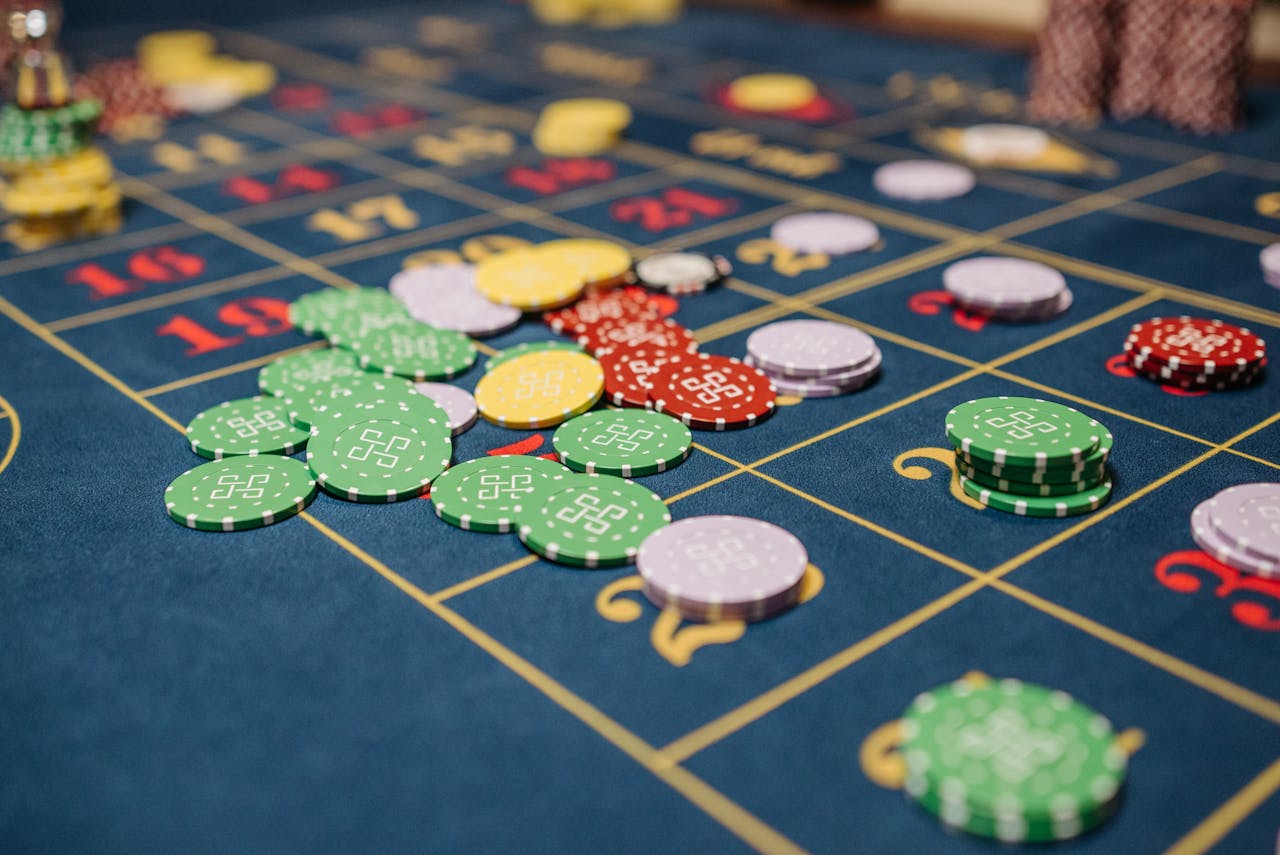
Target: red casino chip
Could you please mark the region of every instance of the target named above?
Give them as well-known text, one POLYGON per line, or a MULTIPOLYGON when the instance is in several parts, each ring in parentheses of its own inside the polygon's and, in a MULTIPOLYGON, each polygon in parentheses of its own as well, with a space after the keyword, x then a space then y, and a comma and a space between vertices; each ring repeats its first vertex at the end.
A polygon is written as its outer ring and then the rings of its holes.
POLYGON ((599 360, 604 373, 605 398, 615 405, 643 408, 650 408, 649 393, 651 386, 649 378, 667 365, 691 358, 689 354, 656 348, 620 349, 601 354, 599 360))
POLYGON ((1156 318, 1134 325, 1124 345, 1125 351, 1155 365, 1168 367, 1172 371, 1193 374, 1214 374, 1238 372, 1258 365, 1266 356, 1265 342, 1247 329, 1224 321, 1182 316, 1174 318, 1156 318))
POLYGON ((579 334, 576 341, 597 357, 611 350, 624 349, 628 350, 653 348, 679 352, 693 353, 697 348, 697 343, 691 331, 672 320, 622 318, 602 321, 579 334))
POLYGON ((578 301, 571 306, 542 314, 543 322, 555 332, 578 335, 585 333, 592 327, 604 321, 630 319, 640 320, 657 319, 660 313, 642 296, 630 291, 620 289, 612 291, 603 291, 578 301))
POLYGON ((650 377, 649 398, 655 410, 675 416, 691 428, 713 430, 751 426, 771 415, 775 407, 776 393, 773 385, 765 374, 735 358, 705 354, 665 365, 650 377))

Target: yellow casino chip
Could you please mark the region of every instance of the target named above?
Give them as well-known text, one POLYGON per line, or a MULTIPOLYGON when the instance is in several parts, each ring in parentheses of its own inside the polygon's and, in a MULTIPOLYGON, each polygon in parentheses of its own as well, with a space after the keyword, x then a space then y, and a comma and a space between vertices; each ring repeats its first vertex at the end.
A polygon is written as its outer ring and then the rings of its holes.
POLYGON ((556 101, 545 105, 540 114, 540 123, 558 129, 571 129, 575 130, 590 129, 613 133, 619 133, 631 124, 633 112, 626 103, 618 100, 601 98, 576 98, 556 101))
POLYGON ((729 85, 727 95, 736 106, 756 112, 781 112, 801 108, 818 96, 817 86, 807 78, 795 74, 763 73, 743 76, 736 79, 729 85))
POLYGON ((496 303, 517 307, 525 311, 534 311, 559 307, 576 299, 583 291, 586 283, 577 266, 571 261, 550 253, 539 253, 531 249, 506 252, 483 260, 476 268, 476 288, 486 298, 496 303))
POLYGON ((557 425, 590 409, 602 396, 604 385, 603 369, 595 359, 583 353, 561 350, 547 350, 528 353, 497 365, 480 380, 475 389, 475 400, 481 415, 487 420, 500 426, 515 429, 534 429, 557 425))
POLYGON ((607 153, 619 140, 619 135, 608 133, 567 133, 555 128, 549 129, 540 123, 535 129, 532 136, 533 145, 540 153, 549 157, 566 158, 596 157, 607 153))
POLYGON ((51 216, 75 212, 89 207, 95 203, 98 189, 90 186, 72 186, 55 188, 41 184, 27 185, 20 181, 9 187, 3 196, 3 206, 6 211, 19 216, 51 216))
POLYGON ((630 270, 632 259, 628 250, 614 242, 596 239, 559 239, 538 245, 533 251, 540 256, 549 255, 574 265, 587 284, 607 283, 620 278, 630 270))
POLYGON ((112 179, 113 171, 110 159, 98 147, 89 147, 68 156, 26 166, 22 171, 19 179, 22 184, 29 183, 62 187, 68 185, 89 185, 98 186, 106 184, 112 179))

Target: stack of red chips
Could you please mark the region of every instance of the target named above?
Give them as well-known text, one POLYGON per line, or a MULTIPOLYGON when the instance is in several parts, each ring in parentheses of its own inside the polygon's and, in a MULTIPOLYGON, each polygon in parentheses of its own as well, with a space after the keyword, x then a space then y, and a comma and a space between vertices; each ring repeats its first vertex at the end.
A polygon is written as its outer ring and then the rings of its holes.
POLYGON ((1266 360, 1266 343, 1250 330, 1224 321, 1181 316, 1154 318, 1133 326, 1124 346, 1129 361, 1138 373, 1158 383, 1195 391, 1219 391, 1247 386, 1260 379, 1266 360))

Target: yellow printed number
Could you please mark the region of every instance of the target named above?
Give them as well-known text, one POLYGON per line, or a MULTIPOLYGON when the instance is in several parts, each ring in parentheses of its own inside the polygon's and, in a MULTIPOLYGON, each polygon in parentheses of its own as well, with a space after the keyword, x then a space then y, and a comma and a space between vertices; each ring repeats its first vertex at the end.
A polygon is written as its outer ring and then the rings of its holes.
POLYGON ((419 215, 408 207, 397 193, 367 198, 351 203, 341 211, 331 208, 321 208, 308 217, 306 225, 309 230, 329 233, 344 244, 369 239, 382 233, 383 228, 379 220, 395 230, 406 230, 416 228, 419 223, 419 215))
POLYGON ((830 257, 824 253, 799 253, 770 239, 762 238, 747 241, 738 247, 737 256, 740 261, 751 264, 762 264, 772 260, 772 267, 776 272, 789 277, 795 277, 805 272, 824 269, 830 265, 830 257))
POLYGON ((404 269, 429 265, 443 265, 469 263, 475 264, 487 258, 507 251, 526 248, 532 245, 527 239, 514 236, 497 234, 485 234, 467 239, 458 250, 439 248, 420 251, 405 258, 402 264, 404 269))
POLYGON ((244 145, 221 134, 200 134, 195 140, 194 149, 172 141, 166 141, 155 144, 152 148, 152 158, 154 162, 172 171, 186 173, 195 171, 204 163, 208 161, 224 165, 238 163, 244 156, 244 145))

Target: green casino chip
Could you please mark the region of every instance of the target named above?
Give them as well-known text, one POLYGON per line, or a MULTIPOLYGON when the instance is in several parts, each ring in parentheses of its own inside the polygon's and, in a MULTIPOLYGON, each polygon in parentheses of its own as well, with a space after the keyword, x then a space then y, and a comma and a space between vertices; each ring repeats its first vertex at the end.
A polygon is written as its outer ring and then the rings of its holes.
POLYGON ((306 397, 285 397, 285 403, 290 419, 296 426, 309 431, 323 414, 330 411, 340 412, 344 409, 343 404, 358 395, 372 397, 387 394, 398 394, 403 390, 414 390, 411 381, 394 377, 390 378, 361 371, 359 376, 344 378, 339 383, 316 390, 306 397))
POLYGON ((1026 496, 990 489, 961 475, 960 481, 965 493, 988 507, 1021 516, 1045 518, 1058 518, 1079 515, 1097 510, 1111 497, 1112 481, 1107 480, 1090 489, 1069 495, 1046 497, 1026 496))
POLYGON ((446 422, 438 421, 413 425, 389 418, 375 418, 353 423, 329 434, 314 435, 307 454, 307 463, 320 486, 332 495, 355 502, 386 503, 414 497, 426 492, 432 480, 448 467, 452 454, 451 433, 446 422))
POLYGON ((380 301, 366 301, 366 304, 358 304, 341 316, 326 323, 323 330, 324 336, 332 345, 351 349, 354 343, 373 333, 390 327, 415 323, 403 305, 396 301, 393 305, 382 305, 380 301))
POLYGON ((997 817, 973 812, 959 802, 943 802, 935 790, 927 790, 916 798, 917 803, 942 821, 943 825, 979 836, 1011 843, 1045 843, 1072 839, 1095 829, 1116 813, 1121 799, 1115 798, 1103 804, 1098 810, 1079 814, 1069 811, 1058 817, 1030 819, 1008 814, 997 817))
POLYGON ((464 530, 488 533, 504 533, 513 530, 516 515, 526 506, 537 506, 544 497, 563 488, 574 475, 570 470, 550 460, 522 455, 499 455, 480 458, 462 463, 445 471, 432 485, 431 496, 436 515, 446 522, 464 530))
POLYGON ((1084 460, 1051 466, 1042 471, 1029 467, 996 464, 955 450, 960 468, 974 468, 994 478, 999 478, 1033 484, 1065 484, 1091 480, 1095 481, 1103 477, 1114 443, 1113 435, 1103 427, 1097 449, 1084 460))
POLYGON ((291 454, 305 447, 309 433, 294 426, 289 417, 286 405, 281 399, 267 396, 256 396, 249 398, 228 401, 200 413, 191 420, 186 429, 186 436, 193 452, 203 457, 215 460, 232 456, 252 456, 260 454, 291 454))
POLYGON ((633 482, 605 475, 579 475, 566 487, 544 497, 538 505, 524 508, 517 516, 519 538, 531 551, 553 562, 588 568, 609 567, 633 563, 640 546, 646 537, 671 522, 670 513, 658 495, 633 482))
POLYGON ((689 456, 692 445, 692 432, 677 419, 660 413, 635 409, 620 409, 589 412, 566 421, 555 432, 552 440, 555 451, 565 465, 579 472, 620 476, 626 478, 643 476, 663 472, 677 465, 689 456))
POLYGON ((347 289, 329 288, 308 293, 289 304, 289 319, 294 327, 309 335, 324 334, 329 327, 352 313, 390 313, 407 314, 403 305, 386 290, 377 288, 363 288, 347 289))
POLYGON ((518 344, 503 350, 488 359, 483 367, 486 372, 492 371, 496 367, 510 360, 529 353, 550 350, 560 350, 580 352, 584 352, 584 347, 576 342, 558 341, 541 341, 537 342, 526 342, 518 344))
POLYGON ((1029 398, 1001 396, 971 400, 952 409, 946 416, 946 433, 952 444, 966 455, 996 464, 1030 468, 1041 472, 1064 464, 1069 465, 1086 460, 1097 448, 1105 430, 1100 424, 1074 409, 1058 403, 1029 398))
POLYGON ((378 371, 388 376, 406 377, 416 381, 447 380, 467 370, 475 362, 476 354, 474 344, 465 334, 452 330, 438 329, 415 321, 374 331, 352 343, 351 348, 359 358, 361 366, 371 371, 378 371))
POLYGON ((448 425, 447 412, 436 401, 418 392, 410 381, 397 377, 386 377, 366 374, 373 382, 363 381, 348 390, 351 394, 333 398, 312 408, 312 435, 319 435, 334 429, 339 429, 355 422, 378 418, 388 418, 414 425, 419 425, 441 421, 448 425))
POLYGON ((170 517, 186 527, 206 531, 237 531, 258 528, 283 520, 303 510, 316 494, 316 484, 306 466, 295 458, 267 455, 255 457, 230 457, 202 464, 177 477, 165 490, 165 503, 170 517))
POLYGON ((1029 839, 1033 827, 1038 836, 1045 825, 1062 836, 1072 836, 1106 815, 1122 786, 1128 762, 1107 719, 1063 692, 1011 679, 987 682, 960 680, 918 695, 904 714, 902 752, 906 767, 905 791, 951 824, 984 832, 983 820, 991 820, 991 830, 1003 839, 1029 839))
POLYGON ((993 490, 1022 496, 1045 497, 1068 496, 1098 487, 1107 477, 1106 467, 1094 478, 1063 483, 1037 484, 994 477, 986 472, 969 466, 961 466, 960 474, 979 485, 993 490))
POLYGON ((346 350, 329 348, 301 352, 280 358, 262 368, 258 375, 258 387, 265 393, 281 397, 304 398, 333 387, 346 385, 353 378, 363 377, 365 373, 354 356, 346 350))

